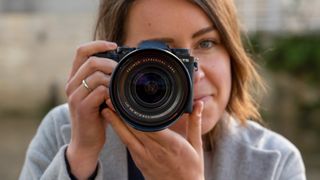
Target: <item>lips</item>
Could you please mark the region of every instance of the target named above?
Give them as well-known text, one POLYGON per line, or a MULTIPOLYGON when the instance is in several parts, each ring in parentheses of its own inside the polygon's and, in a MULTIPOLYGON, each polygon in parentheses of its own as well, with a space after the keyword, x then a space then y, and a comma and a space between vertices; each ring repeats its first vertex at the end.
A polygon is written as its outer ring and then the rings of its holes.
POLYGON ((204 101, 209 98, 213 96, 211 95, 197 95, 199 96, 195 96, 194 101, 198 101, 199 100, 204 101))

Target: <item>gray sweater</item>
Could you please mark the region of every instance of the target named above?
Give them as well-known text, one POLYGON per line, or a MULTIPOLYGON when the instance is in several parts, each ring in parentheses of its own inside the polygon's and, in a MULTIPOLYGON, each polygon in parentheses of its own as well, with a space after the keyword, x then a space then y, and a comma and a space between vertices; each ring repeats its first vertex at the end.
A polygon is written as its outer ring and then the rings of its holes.
MULTIPOLYGON (((205 152, 205 170, 206 180, 291 180, 305 180, 305 169, 301 155, 297 148, 285 138, 267 129, 252 121, 248 121, 247 126, 240 126, 235 120, 231 119, 222 137, 218 140, 215 153, 205 152)), ((23 180, 38 179, 54 179, 65 180, 70 179, 67 172, 64 156, 65 149, 70 141, 71 133, 70 117, 69 113, 68 106, 65 104, 55 108, 44 118, 28 148, 25 161, 19 179, 23 180)), ((100 155, 98 175, 96 179, 124 180, 128 179, 126 149, 110 126, 107 132, 107 141, 100 155)))

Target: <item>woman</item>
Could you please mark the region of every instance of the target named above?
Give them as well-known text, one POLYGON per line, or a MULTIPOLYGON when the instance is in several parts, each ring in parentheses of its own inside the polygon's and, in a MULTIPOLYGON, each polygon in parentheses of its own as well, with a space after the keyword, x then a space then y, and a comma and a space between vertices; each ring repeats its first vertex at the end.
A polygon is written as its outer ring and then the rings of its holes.
POLYGON ((25 179, 67 179, 71 178, 84 179, 134 179, 140 176, 140 171, 145 179, 247 179, 305 179, 305 170, 299 151, 283 137, 262 127, 249 119, 260 119, 252 92, 262 84, 254 64, 245 53, 241 40, 234 4, 231 0, 138 0, 134 1, 116 0, 101 0, 99 15, 96 30, 96 41, 81 45, 77 50, 66 89, 69 104, 57 107, 45 117, 28 149, 26 160, 20 178, 25 179), (145 133, 127 126, 114 111, 109 95, 108 88, 111 74, 117 63, 110 59, 94 57, 93 54, 116 49, 117 45, 135 47, 143 40, 157 40, 166 42, 171 48, 188 48, 192 56, 199 58, 199 66, 194 75, 194 107, 192 113, 183 115, 174 125, 162 131, 145 133), (104 102, 110 107, 99 111, 99 107, 104 102), (136 166, 139 170, 131 168, 136 166))

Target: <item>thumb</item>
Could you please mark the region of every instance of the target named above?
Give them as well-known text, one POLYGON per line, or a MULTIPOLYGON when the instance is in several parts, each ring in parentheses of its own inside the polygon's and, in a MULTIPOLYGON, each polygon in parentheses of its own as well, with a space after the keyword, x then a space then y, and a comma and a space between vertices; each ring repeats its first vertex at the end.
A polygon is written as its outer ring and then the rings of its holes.
POLYGON ((188 124, 187 138, 190 144, 195 148, 197 152, 202 152, 202 137, 201 126, 202 116, 203 106, 204 106, 202 101, 196 101, 194 105, 194 109, 191 115, 190 116, 188 124))

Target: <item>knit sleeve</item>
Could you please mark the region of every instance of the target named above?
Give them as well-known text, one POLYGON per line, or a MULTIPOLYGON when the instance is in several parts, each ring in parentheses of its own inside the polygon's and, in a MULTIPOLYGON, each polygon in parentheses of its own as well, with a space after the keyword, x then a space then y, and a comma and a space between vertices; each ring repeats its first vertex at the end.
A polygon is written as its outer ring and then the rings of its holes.
MULTIPOLYGON (((39 179, 52 180, 50 179, 69 180, 70 178, 67 169, 64 153, 68 145, 69 141, 64 138, 61 130, 63 125, 68 125, 69 122, 68 115, 65 114, 66 108, 65 106, 59 106, 48 113, 41 123, 27 150, 25 161, 19 178, 21 180, 39 179)), ((102 168, 99 168, 97 175, 95 179, 102 179, 102 168)))

